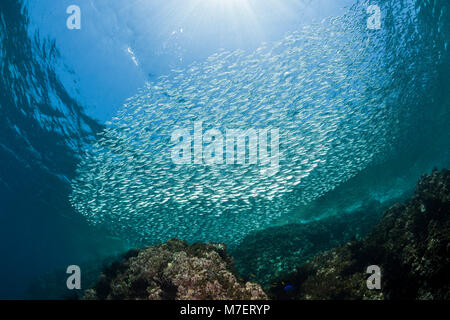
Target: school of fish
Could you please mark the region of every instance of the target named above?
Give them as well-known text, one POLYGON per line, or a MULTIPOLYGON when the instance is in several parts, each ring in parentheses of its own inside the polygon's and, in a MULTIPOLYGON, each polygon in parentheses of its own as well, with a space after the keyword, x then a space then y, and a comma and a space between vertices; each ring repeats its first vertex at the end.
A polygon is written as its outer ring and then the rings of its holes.
POLYGON ((172 74, 146 84, 134 97, 130 98, 82 157, 73 186, 71 201, 75 209, 92 224, 106 229, 114 236, 136 243, 155 243, 176 237, 188 241, 213 241, 234 244, 251 231, 267 227, 281 216, 288 215, 299 203, 307 203, 325 194, 369 166, 388 157, 407 130, 408 119, 414 116, 414 108, 420 104, 420 97, 435 77, 435 59, 424 59, 417 65, 417 56, 426 54, 419 41, 411 48, 410 43, 420 38, 419 32, 410 26, 417 20, 413 1, 385 1, 382 10, 387 8, 397 14, 395 22, 384 21, 381 30, 367 30, 364 1, 348 10, 346 14, 306 26, 273 44, 265 44, 252 53, 221 51, 202 62, 196 63, 184 70, 173 70, 172 74), (174 144, 170 137, 177 128, 194 128, 194 121, 202 121, 204 131, 214 128, 224 132, 228 129, 279 129, 280 170, 272 176, 261 174, 261 164, 223 164, 215 165, 197 164, 175 165, 170 157, 174 144), (405 70, 423 77, 405 77, 405 70))

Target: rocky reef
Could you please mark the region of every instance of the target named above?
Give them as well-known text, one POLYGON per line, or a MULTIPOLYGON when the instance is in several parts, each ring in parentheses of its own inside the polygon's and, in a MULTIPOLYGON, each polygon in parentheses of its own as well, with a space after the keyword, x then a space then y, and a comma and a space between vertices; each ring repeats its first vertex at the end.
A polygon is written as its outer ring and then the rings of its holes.
POLYGON ((380 222, 365 239, 351 242, 320 254, 307 263, 298 268, 296 272, 278 279, 270 290, 270 297, 277 299, 419 299, 450 300, 450 170, 435 171, 429 175, 422 176, 412 199, 402 204, 398 204, 385 211, 380 222), (381 267, 381 290, 368 290, 366 284, 367 277, 366 268, 372 264, 381 267))
POLYGON ((267 299, 266 295, 258 284, 249 282, 244 283, 235 273, 231 256, 227 254, 225 245, 212 243, 200 243, 189 245, 185 242, 174 239, 161 245, 133 250, 123 257, 122 261, 114 263, 103 271, 100 280, 94 287, 85 292, 84 299, 132 300, 136 299, 165 300, 214 300, 267 299))
MULTIPOLYGON (((183 241, 174 239, 162 244, 141 249, 132 250, 121 256, 112 257, 102 263, 83 267, 85 285, 93 288, 82 293, 82 299, 181 299, 300 299, 368 299, 409 299, 450 299, 450 170, 435 170, 431 174, 422 176, 411 199, 401 204, 393 205, 382 214, 380 204, 372 203, 359 210, 305 224, 274 227, 250 234, 239 246, 232 249, 229 254, 225 245, 217 243, 198 243, 190 245, 183 241), (367 285, 367 266, 376 265, 381 268, 381 290, 368 290, 367 285), (99 278, 101 264, 104 268, 99 278), (95 281, 88 281, 86 277, 95 281)), ((48 283, 63 283, 66 276, 62 270, 57 280, 47 278, 35 285, 40 293, 49 291, 48 283)), ((50 297, 73 298, 77 296, 61 289, 50 297)))
POLYGON ((320 253, 353 240, 360 240, 368 234, 380 220, 381 214, 386 207, 378 202, 374 201, 356 210, 331 216, 315 221, 300 224, 292 223, 281 226, 276 226, 259 231, 252 232, 236 247, 229 249, 235 261, 236 269, 243 278, 258 282, 265 288, 269 287, 273 279, 295 271, 298 266, 302 265, 320 253))

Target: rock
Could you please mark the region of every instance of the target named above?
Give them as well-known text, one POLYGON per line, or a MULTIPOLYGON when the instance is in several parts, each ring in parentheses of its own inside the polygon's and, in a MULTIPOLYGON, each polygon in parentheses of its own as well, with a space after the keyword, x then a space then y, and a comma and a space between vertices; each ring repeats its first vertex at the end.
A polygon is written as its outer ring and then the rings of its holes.
POLYGON ((243 278, 258 282, 265 288, 269 286, 273 279, 295 271, 297 267, 307 262, 315 256, 320 253, 346 243, 354 239, 359 240, 366 236, 375 226, 381 218, 382 207, 379 203, 374 201, 355 211, 343 213, 303 224, 289 224, 281 226, 276 226, 259 231, 252 232, 235 248, 231 248, 230 252, 235 260, 236 269, 243 278))
POLYGON ((123 260, 112 265, 103 272, 100 280, 95 287, 85 292, 84 299, 109 299, 116 300, 120 299, 179 300, 200 300, 209 299, 214 300, 267 299, 266 295, 258 284, 243 281, 235 275, 232 258, 226 252, 225 244, 205 243, 199 243, 191 245, 177 239, 173 239, 163 244, 141 250, 133 250, 123 260))
POLYGON ((321 254, 302 266, 295 272, 278 280, 270 291, 271 297, 281 299, 427 299, 446 300, 450 299, 450 170, 439 171, 434 170, 432 174, 423 176, 420 180, 413 197, 405 203, 395 205, 385 212, 380 222, 367 238, 361 241, 354 241, 321 254), (366 286, 367 275, 365 271, 369 265, 378 265, 381 269, 381 290, 369 290, 366 286), (288 292, 284 289, 286 284, 293 286, 295 290, 288 292))

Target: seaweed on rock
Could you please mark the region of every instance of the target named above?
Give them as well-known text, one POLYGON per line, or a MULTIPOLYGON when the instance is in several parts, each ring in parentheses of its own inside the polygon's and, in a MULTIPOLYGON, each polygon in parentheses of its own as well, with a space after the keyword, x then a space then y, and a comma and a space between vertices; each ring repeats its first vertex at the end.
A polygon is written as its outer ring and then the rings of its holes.
POLYGON ((191 245, 177 239, 173 239, 163 244, 141 250, 135 250, 132 255, 126 257, 120 262, 114 264, 103 272, 100 280, 94 288, 86 291, 84 298, 88 299, 127 300, 141 299, 160 300, 195 300, 212 299, 216 300, 267 299, 266 295, 258 284, 249 282, 245 283, 235 275, 232 258, 226 252, 225 244, 205 243, 198 243, 191 245))

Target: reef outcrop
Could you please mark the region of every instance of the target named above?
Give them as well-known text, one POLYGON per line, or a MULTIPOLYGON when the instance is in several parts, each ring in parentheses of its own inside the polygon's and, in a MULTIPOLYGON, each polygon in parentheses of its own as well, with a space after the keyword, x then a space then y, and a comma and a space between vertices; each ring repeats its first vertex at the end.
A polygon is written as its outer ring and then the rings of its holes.
POLYGON ((351 242, 318 255, 309 262, 299 267, 297 271, 287 276, 280 278, 270 291, 270 297, 282 299, 419 299, 450 300, 450 170, 439 171, 435 170, 429 175, 421 176, 413 198, 403 204, 395 205, 385 212, 380 222, 364 240, 351 242), (366 283, 367 279, 370 275, 366 274, 366 268, 372 264, 381 267, 381 290, 368 290, 366 283))
POLYGON ((231 256, 226 253, 226 248, 225 244, 209 243, 199 243, 191 245, 176 239, 174 239, 159 245, 130 251, 121 261, 113 264, 104 270, 99 281, 94 288, 85 291, 84 299, 132 300, 137 299, 162 300, 214 300, 267 299, 266 295, 258 284, 249 282, 243 282, 235 273, 231 256))

